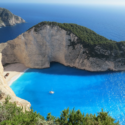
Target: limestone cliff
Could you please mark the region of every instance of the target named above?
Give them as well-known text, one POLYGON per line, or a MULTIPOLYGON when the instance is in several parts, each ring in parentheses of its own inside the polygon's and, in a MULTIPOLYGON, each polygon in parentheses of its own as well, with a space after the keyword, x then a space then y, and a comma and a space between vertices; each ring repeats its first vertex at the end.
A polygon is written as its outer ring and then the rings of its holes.
POLYGON ((24 20, 20 17, 13 14, 8 10, 3 8, 0 8, 0 27, 10 26, 11 24, 11 26, 19 23, 23 23, 26 21, 24 20))
POLYGON ((7 84, 3 76, 3 67, 1 63, 2 56, 0 52, 0 103, 4 102, 6 97, 9 96, 11 97, 10 102, 14 102, 12 103, 16 102, 17 106, 23 107, 23 110, 27 109, 25 110, 30 110, 30 108, 31 104, 27 101, 17 97, 16 96, 12 90, 7 84))
POLYGON ((66 66, 69 66, 90 71, 105 71, 109 70, 118 71, 125 70, 125 55, 124 57, 125 47, 121 44, 119 45, 121 49, 120 51, 116 50, 110 50, 104 49, 106 48, 101 45, 96 45, 90 48, 84 44, 81 44, 78 37, 72 33, 67 33, 67 31, 63 29, 59 26, 53 25, 49 25, 45 24, 47 25, 39 25, 39 27, 37 27, 37 31, 35 27, 32 28, 26 32, 20 35, 15 39, 7 42, 7 43, 0 44, 0 50, 3 56, 2 62, 4 66, 7 63, 13 63, 18 62, 23 63, 26 67, 33 68, 46 68, 50 66, 50 62, 58 62, 66 66), (116 56, 119 52, 122 56, 116 56))

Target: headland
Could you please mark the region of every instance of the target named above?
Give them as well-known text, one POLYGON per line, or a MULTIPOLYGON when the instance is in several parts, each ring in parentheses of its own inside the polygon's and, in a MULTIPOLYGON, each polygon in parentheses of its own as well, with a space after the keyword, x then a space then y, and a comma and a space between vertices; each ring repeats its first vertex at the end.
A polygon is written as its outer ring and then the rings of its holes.
POLYGON ((25 23, 25 20, 20 17, 15 15, 8 10, 4 8, 0 8, 0 27, 11 26, 16 25, 14 24, 25 23))

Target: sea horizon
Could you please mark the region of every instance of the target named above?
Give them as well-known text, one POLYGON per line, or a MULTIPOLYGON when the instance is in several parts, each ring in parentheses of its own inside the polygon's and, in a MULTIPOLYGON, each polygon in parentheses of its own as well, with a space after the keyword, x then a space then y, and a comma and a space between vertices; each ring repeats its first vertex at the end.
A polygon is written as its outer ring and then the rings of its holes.
MULTIPOLYGON (((46 116, 48 112, 52 112, 52 115, 59 116, 60 111, 66 108, 70 107, 70 109, 75 107, 85 113, 90 113, 94 114, 102 110, 100 109, 104 107, 104 111, 108 112, 109 110, 110 115, 120 121, 121 124, 124 125, 125 123, 124 119, 125 115, 124 109, 125 103, 124 104, 125 85, 124 87, 125 77, 124 79, 125 72, 113 72, 93 73, 69 67, 66 67, 61 64, 57 63, 51 63, 51 67, 47 69, 29 69, 24 73, 17 79, 10 86, 18 97, 28 100, 34 108, 34 111, 40 112, 41 115, 46 116), (52 95, 48 94, 52 89, 55 93, 52 95)), ((94 31, 98 34, 112 40, 118 41, 125 41, 125 15, 124 17, 125 9, 123 6, 96 6, 70 5, 48 4, 29 4, 17 4, 19 3, 14 4, 1 4, 0 6, 9 10, 14 14, 19 16, 23 18, 27 23, 18 24, 13 26, 9 26, 0 28, 0 43, 15 39, 18 36, 26 31, 31 27, 41 22, 46 21, 50 21, 62 23, 74 23, 79 25, 84 26, 94 31)))
POLYGON ((22 4, 16 3, 12 4, 5 4, 5 3, 0 5, 0 6, 9 10, 14 14, 19 16, 23 18, 26 22, 26 23, 14 25, 15 26, 9 26, 0 28, 0 42, 6 42, 15 38, 19 35, 26 31, 31 27, 43 21, 52 21, 62 23, 72 23, 80 25, 88 28, 94 31, 98 34, 112 40, 114 40, 118 42, 121 41, 125 41, 125 34, 124 36, 125 28, 125 18, 124 16, 125 8, 121 6, 106 6, 94 5, 96 6, 88 5, 70 5, 50 4, 34 4, 30 3, 30 5, 21 3, 22 4), (60 11, 55 11, 58 10, 60 11))

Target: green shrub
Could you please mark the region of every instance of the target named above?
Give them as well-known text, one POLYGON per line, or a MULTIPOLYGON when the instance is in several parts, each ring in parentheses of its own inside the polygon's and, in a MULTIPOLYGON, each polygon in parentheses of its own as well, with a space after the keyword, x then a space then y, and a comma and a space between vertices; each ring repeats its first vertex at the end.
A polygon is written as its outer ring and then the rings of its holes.
POLYGON ((55 119, 56 123, 58 120, 59 125, 119 125, 119 122, 114 123, 115 119, 114 119, 110 116, 109 116, 107 112, 103 112, 103 109, 101 113, 100 111, 97 116, 95 115, 89 114, 91 115, 87 114, 85 115, 80 112, 80 110, 74 111, 76 110, 72 110, 70 112, 68 107, 68 109, 66 109, 63 111, 62 112, 60 118, 55 119))
POLYGON ((60 117, 57 118, 51 115, 49 112, 45 121, 44 117, 39 114, 38 115, 35 111, 34 113, 32 108, 31 111, 27 111, 23 112, 22 108, 16 106, 16 103, 12 104, 14 103, 9 102, 10 97, 7 97, 5 103, 1 105, 0 103, 0 125, 119 125, 119 122, 114 123, 115 119, 114 119, 110 116, 109 116, 107 112, 103 112, 103 109, 101 112, 100 111, 96 117, 96 115, 88 114, 85 115, 80 112, 80 110, 76 111, 74 109, 70 111, 69 108, 62 111, 60 117))
POLYGON ((63 29, 66 30, 68 35, 71 33, 75 34, 78 38, 78 40, 77 44, 81 44, 85 47, 89 47, 92 48, 97 45, 99 45, 103 47, 104 49, 113 51, 114 50, 120 50, 120 45, 125 46, 125 41, 119 42, 115 42, 117 41, 110 40, 100 35, 99 35, 93 31, 83 26, 77 25, 78 24, 64 23, 50 22, 44 21, 46 22, 42 22, 34 26, 29 29, 29 30, 33 28, 34 27, 34 29, 37 33, 39 31, 39 27, 41 27, 45 25, 56 26, 58 26, 63 29))
POLYGON ((25 111, 25 113, 24 113, 22 108, 16 106, 16 103, 12 104, 14 103, 9 102, 9 98, 10 99, 8 96, 5 100, 5 103, 4 104, 0 104, 0 125, 35 125, 37 123, 37 119, 39 118, 43 120, 44 120, 44 117, 40 116, 40 114, 37 114, 35 111, 34 113, 32 108, 31 111, 25 111))

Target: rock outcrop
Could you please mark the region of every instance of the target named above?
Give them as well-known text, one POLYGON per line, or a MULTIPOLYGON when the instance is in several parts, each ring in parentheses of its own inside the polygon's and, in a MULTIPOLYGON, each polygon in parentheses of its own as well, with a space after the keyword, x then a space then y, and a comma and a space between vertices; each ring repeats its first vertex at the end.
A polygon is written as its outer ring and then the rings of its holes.
POLYGON ((26 21, 24 20, 20 17, 13 14, 8 10, 3 8, 0 8, 0 27, 11 26, 19 23, 23 23, 26 21))
MULTIPOLYGON (((3 60, 2 61, 3 65, 7 64, 8 63, 13 63, 18 62, 23 63, 26 67, 33 68, 45 68, 49 67, 51 62, 58 62, 66 66, 76 67, 77 68, 90 71, 105 71, 109 70, 118 71, 125 70, 125 58, 124 56, 117 58, 116 59, 117 50, 111 51, 106 49, 99 45, 94 46, 92 49, 88 48, 83 44, 78 43, 78 37, 76 36, 72 33, 68 34, 66 30, 63 29, 58 26, 45 25, 41 25, 43 26, 38 27, 37 33, 34 29, 34 27, 29 30, 26 32, 20 35, 15 39, 7 42, 8 43, 4 43, 0 44, 0 50, 3 56, 3 60), (73 45, 74 43, 75 47, 73 45)), ((124 49, 120 49, 122 50, 119 52, 124 54, 125 50, 124 45, 120 47, 124 49)))
MULTIPOLYGON (((26 108, 26 110, 30 110, 30 108, 31 104, 27 101, 17 97, 16 96, 12 90, 7 84, 5 78, 4 80, 3 71, 3 67, 1 63, 1 61, 0 62, 0 101, 1 103, 4 102, 6 97, 9 96, 11 98, 10 101, 10 102, 14 103, 15 102, 17 106, 23 107, 23 111, 25 111, 26 108)), ((2 56, 0 52, 0 61, 1 59, 2 61, 2 56)))

